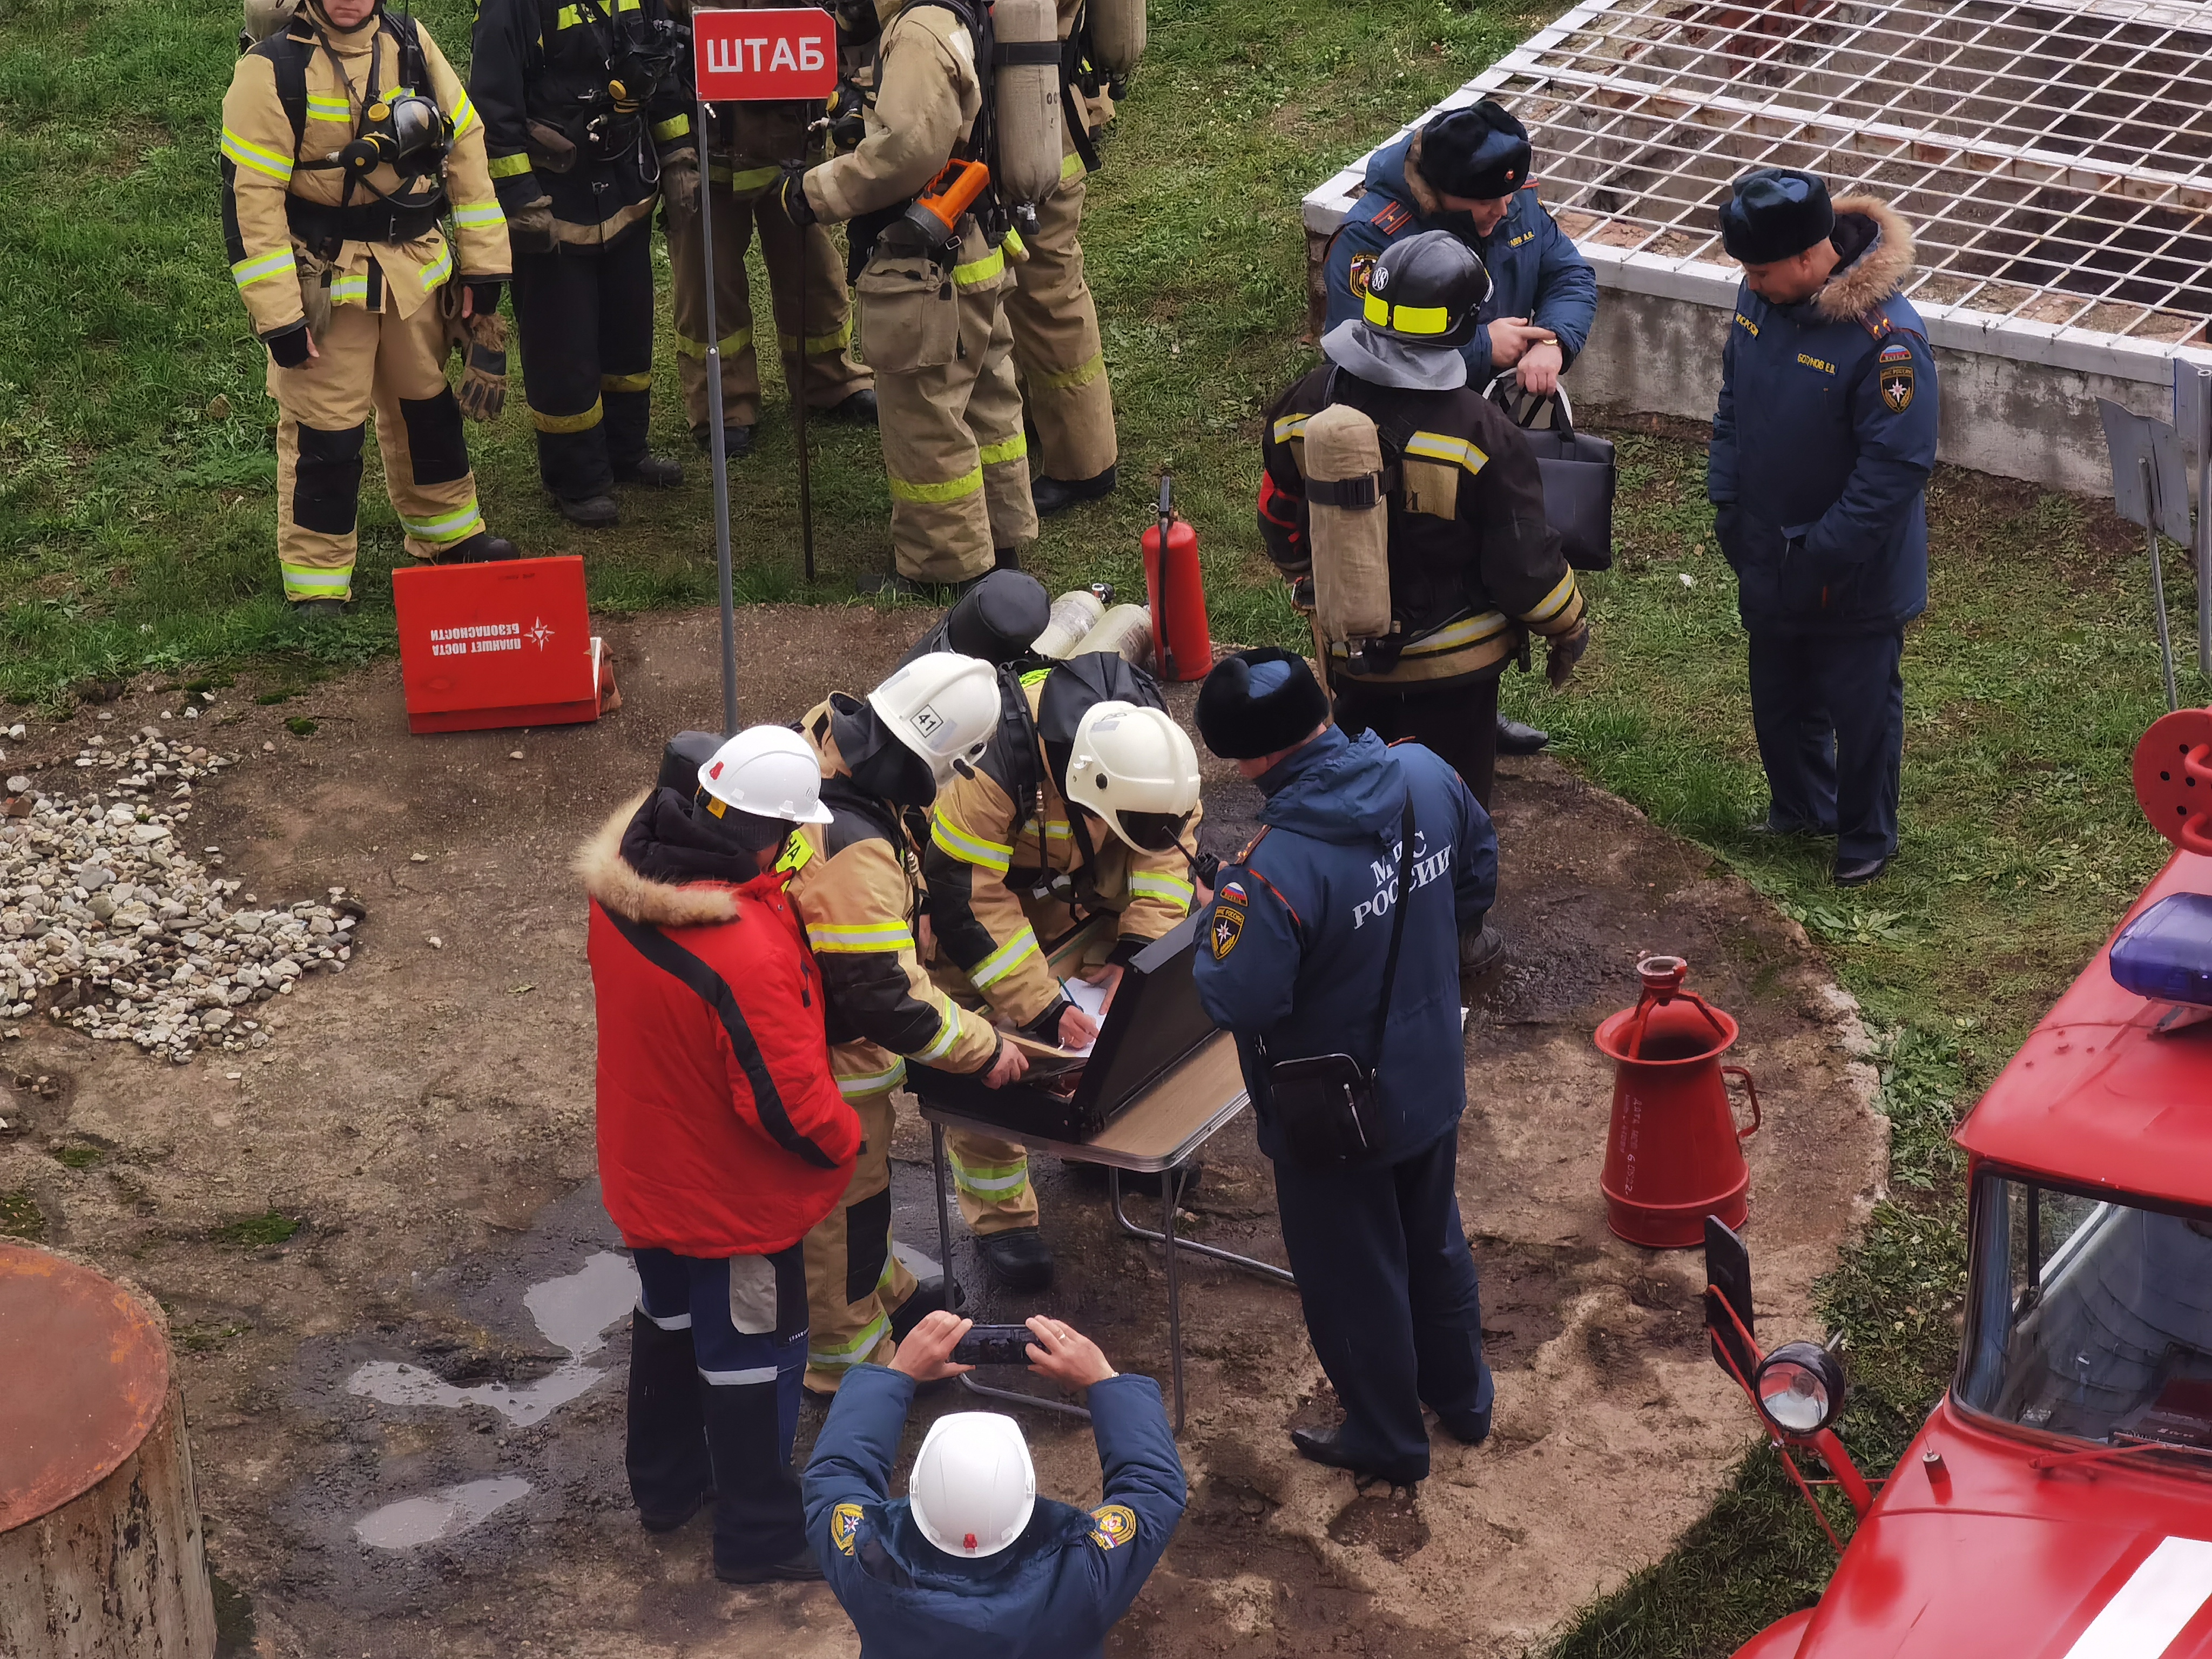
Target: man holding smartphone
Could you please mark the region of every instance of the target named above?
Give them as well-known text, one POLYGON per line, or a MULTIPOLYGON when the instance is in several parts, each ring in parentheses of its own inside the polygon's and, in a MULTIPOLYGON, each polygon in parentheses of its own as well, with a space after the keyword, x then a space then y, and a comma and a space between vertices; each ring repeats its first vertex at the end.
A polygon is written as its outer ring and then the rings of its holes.
POLYGON ((999 1413, 954 1413, 932 1424, 908 1480, 908 1498, 890 1498, 891 1469, 916 1387, 969 1370, 953 1357, 973 1322, 942 1310, 928 1314, 902 1342, 890 1367, 860 1364, 848 1373, 817 1442, 804 1479, 808 1535, 860 1638, 862 1659, 945 1659, 993 1650, 993 1638, 1018 1639, 1021 1651, 1093 1659, 1164 1553, 1188 1501, 1186 1481, 1157 1382, 1116 1373, 1094 1343, 1062 1322, 1041 1316, 1028 1320, 1030 1370, 1070 1387, 1085 1387, 1104 1480, 1101 1504, 1087 1510, 1036 1496, 1034 1470, 1018 1425, 999 1413))

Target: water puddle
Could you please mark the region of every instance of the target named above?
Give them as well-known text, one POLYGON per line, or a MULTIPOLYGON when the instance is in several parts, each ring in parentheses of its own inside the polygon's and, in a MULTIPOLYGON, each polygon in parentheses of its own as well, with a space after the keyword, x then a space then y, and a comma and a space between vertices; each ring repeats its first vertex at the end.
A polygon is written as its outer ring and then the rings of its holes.
POLYGON ((629 1257, 611 1251, 599 1251, 586 1261, 577 1273, 537 1284, 526 1294, 525 1304, 546 1340, 580 1358, 604 1346, 605 1329, 636 1305, 640 1283, 629 1257))
POLYGON ((404 1500, 380 1508, 354 1524, 355 1534, 363 1544, 381 1550, 403 1550, 450 1537, 477 1526, 502 1507, 531 1492, 531 1482, 518 1477, 496 1477, 444 1488, 428 1496, 404 1500))

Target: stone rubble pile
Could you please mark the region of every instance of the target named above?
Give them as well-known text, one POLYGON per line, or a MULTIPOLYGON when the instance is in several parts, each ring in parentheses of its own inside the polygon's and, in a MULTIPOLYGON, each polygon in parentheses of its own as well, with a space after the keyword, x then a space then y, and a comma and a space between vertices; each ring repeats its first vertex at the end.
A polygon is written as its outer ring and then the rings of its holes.
POLYGON ((182 1063, 203 1046, 232 1052, 264 1047, 270 1036, 256 1006, 287 994, 309 973, 343 971, 362 908, 340 889, 279 908, 229 908, 244 884, 219 875, 219 848, 194 857, 179 844, 190 817, 193 784, 239 763, 149 725, 131 734, 104 735, 74 757, 89 787, 76 798, 45 794, 27 775, 9 775, 0 816, 0 1017, 20 1019, 40 1010, 97 1040, 135 1042, 144 1052, 182 1063))

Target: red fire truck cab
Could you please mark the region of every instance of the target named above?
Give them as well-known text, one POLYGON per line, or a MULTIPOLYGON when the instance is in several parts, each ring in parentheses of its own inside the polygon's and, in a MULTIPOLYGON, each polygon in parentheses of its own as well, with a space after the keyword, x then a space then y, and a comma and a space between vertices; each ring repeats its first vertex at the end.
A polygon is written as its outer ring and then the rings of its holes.
POLYGON ((2179 849, 1956 1132, 1969 1158, 1969 1256, 1962 1350, 1952 1385, 1878 1493, 1859 1480, 1829 1431, 1843 1403, 1841 1369, 1826 1349, 1802 1341, 1760 1354, 1748 1328, 1747 1264, 1732 1235, 1710 1231, 1708 1315, 1719 1360, 1744 1382, 1778 1447, 1820 1449, 1862 1516, 1820 1603, 1771 1626, 1739 1651, 1738 1659, 1954 1659, 1982 1655, 2056 1659, 2212 1659, 2212 710, 2192 710, 2159 722, 2137 753, 2138 794, 2179 849))

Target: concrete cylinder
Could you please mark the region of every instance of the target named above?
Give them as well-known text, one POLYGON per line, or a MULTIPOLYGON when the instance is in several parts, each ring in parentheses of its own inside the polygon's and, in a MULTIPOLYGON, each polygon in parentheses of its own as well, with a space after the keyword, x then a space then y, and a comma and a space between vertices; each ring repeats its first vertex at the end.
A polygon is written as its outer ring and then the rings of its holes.
POLYGON ((0 1653, 15 1659, 213 1659, 215 1619, 183 1413, 161 1312, 142 1293, 55 1251, 0 1243, 0 1653))

